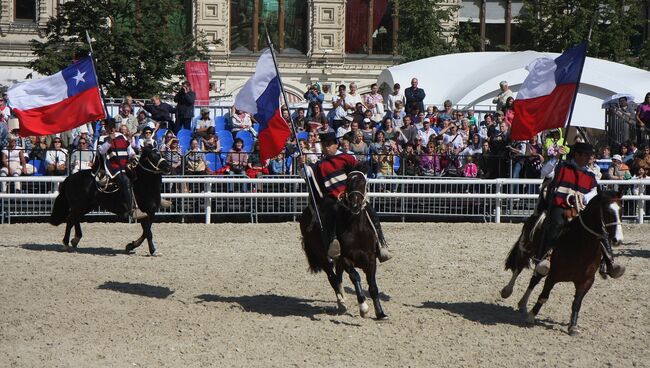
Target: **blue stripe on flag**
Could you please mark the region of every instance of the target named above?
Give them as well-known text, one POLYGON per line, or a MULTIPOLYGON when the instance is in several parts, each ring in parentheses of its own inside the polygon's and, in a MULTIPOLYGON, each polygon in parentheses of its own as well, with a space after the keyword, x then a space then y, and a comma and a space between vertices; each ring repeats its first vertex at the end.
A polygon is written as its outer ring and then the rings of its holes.
POLYGON ((268 122, 279 108, 280 90, 279 77, 276 75, 269 83, 267 87, 257 100, 256 99, 258 113, 255 116, 256 121, 260 124, 260 132, 264 130, 268 127, 268 122))
POLYGON ((580 77, 580 70, 586 56, 586 43, 582 43, 567 50, 561 55, 554 60, 557 65, 557 68, 555 74, 556 85, 567 84, 577 84, 580 77))

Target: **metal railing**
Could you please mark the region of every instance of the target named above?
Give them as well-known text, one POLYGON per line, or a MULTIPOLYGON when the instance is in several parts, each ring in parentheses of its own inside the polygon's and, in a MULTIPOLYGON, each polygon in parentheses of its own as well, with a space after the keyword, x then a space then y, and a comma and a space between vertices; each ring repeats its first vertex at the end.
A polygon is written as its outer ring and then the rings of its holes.
MULTIPOLYGON (((488 222, 520 221, 533 213, 537 201, 540 179, 489 179, 402 177, 387 177, 369 180, 369 200, 381 216, 389 220, 479 221, 488 222)), ((164 177, 162 196, 172 201, 172 208, 159 210, 160 221, 203 222, 243 221, 254 222, 293 220, 307 204, 308 194, 304 180, 296 176, 269 176, 253 179, 243 176, 229 176, 164 177)), ((1 177, 0 184, 7 185, 8 193, 0 193, 0 210, 2 224, 18 221, 46 221, 57 193, 58 184, 66 178, 59 176, 44 177, 1 177), (22 183, 22 192, 13 194, 11 188, 18 182, 22 183)), ((637 179, 600 181, 601 186, 612 189, 617 186, 627 193, 623 198, 623 219, 629 222, 642 223, 649 220, 650 195, 650 181, 637 179)), ((105 212, 99 211, 91 215, 107 216, 105 212)))

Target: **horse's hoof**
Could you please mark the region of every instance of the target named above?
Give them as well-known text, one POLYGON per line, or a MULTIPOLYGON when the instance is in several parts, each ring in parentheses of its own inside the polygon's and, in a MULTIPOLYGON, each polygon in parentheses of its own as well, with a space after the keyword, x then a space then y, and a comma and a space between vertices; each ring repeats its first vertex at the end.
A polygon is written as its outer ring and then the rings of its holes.
POLYGON ((133 254, 135 248, 133 242, 129 243, 128 243, 125 248, 125 253, 128 254, 133 254))
POLYGON ((63 249, 64 252, 73 252, 74 250, 74 248, 66 244, 64 244, 63 249))
POLYGON ((384 313, 377 315, 377 321, 384 321, 389 320, 389 316, 384 313))
POLYGON ((518 309, 521 314, 527 315, 528 313, 527 306, 524 304, 520 304, 522 303, 518 304, 518 309))
POLYGON ((80 241, 80 240, 81 239, 76 237, 72 239, 71 242, 72 247, 76 248, 80 241))
POLYGON ((338 312, 339 314, 343 314, 347 312, 348 310, 348 309, 347 305, 343 302, 337 302, 338 312))
POLYGON ((535 322, 535 315, 532 313, 528 313, 527 315, 526 322, 529 324, 534 324, 535 322))
POLYGON ((580 334, 580 330, 575 326, 570 326, 568 330, 568 334, 571 336, 576 336, 580 334))
POLYGON ((157 250, 151 253, 150 254, 151 257, 159 257, 163 255, 158 251, 157 250))
POLYGON ((512 295, 512 291, 513 293, 513 288, 507 286, 503 288, 500 293, 501 297, 505 299, 512 295))
POLYGON ((367 303, 365 302, 364 302, 359 305, 360 314, 362 318, 367 318, 369 315, 369 308, 367 303))

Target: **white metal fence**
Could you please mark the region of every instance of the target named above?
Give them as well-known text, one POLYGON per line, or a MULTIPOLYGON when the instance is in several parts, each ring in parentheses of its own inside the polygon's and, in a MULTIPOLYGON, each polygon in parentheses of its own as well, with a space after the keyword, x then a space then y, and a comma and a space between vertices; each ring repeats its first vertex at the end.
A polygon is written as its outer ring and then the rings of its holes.
MULTIPOLYGON (((416 220, 425 221, 475 221, 488 222, 521 221, 533 212, 537 199, 540 180, 532 179, 458 179, 410 177, 391 177, 369 180, 369 195, 371 203, 384 219, 396 221, 416 220)), ((233 221, 260 222, 286 220, 293 220, 307 204, 308 194, 304 180, 296 176, 269 176, 253 179, 243 176, 181 176, 163 178, 163 197, 172 200, 172 207, 159 211, 160 221, 214 222, 233 221)), ((8 191, 0 193, 1 223, 20 221, 45 221, 49 216, 53 202, 58 192, 58 184, 66 178, 58 175, 35 177, 0 177, 0 184, 8 191), (21 191, 15 194, 16 183, 20 183, 21 191)), ((633 180, 600 181, 604 188, 612 189, 621 188, 626 194, 623 199, 623 217, 625 221, 640 223, 650 220, 650 180, 633 180)), ((113 216, 101 211, 96 211, 91 216, 113 216)))

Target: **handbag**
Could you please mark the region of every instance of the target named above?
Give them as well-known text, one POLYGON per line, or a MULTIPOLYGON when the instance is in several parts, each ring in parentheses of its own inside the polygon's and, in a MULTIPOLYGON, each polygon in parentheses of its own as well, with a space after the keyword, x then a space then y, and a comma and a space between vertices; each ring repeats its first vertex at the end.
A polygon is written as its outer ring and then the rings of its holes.
POLYGON ((188 160, 187 163, 187 169, 188 171, 197 172, 202 172, 206 171, 207 167, 205 162, 202 160, 198 160, 194 161, 188 160))

